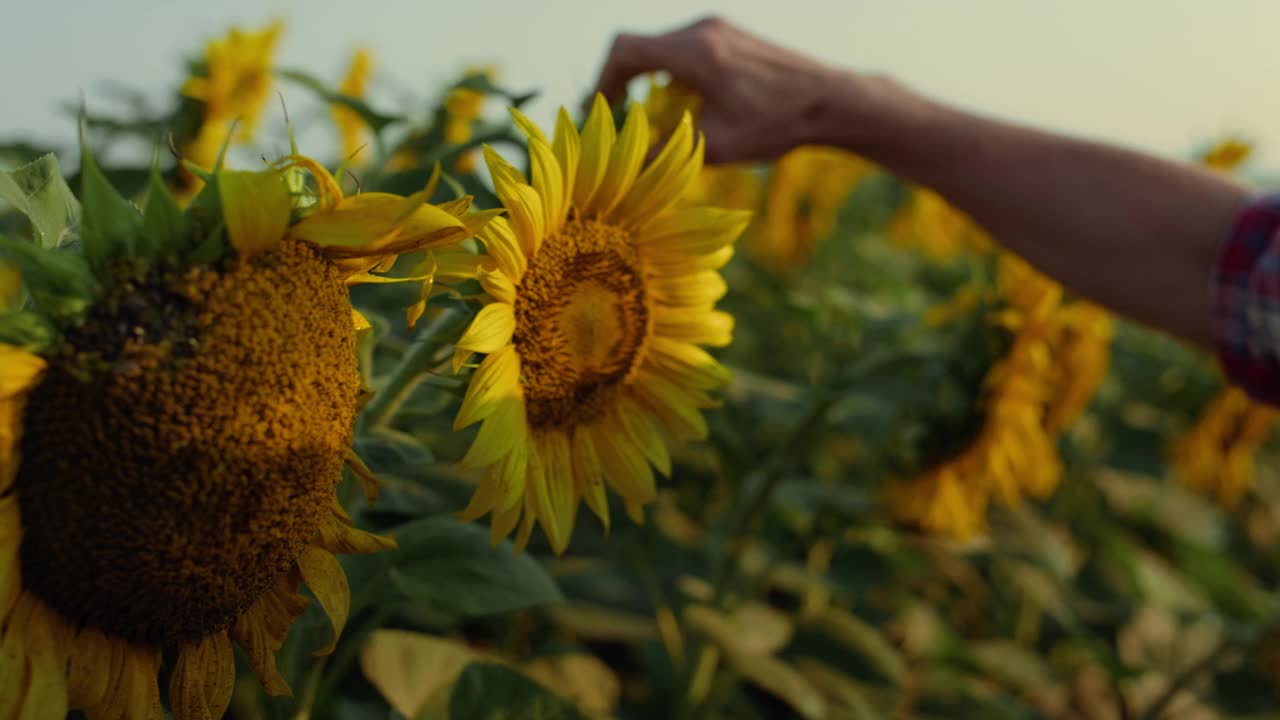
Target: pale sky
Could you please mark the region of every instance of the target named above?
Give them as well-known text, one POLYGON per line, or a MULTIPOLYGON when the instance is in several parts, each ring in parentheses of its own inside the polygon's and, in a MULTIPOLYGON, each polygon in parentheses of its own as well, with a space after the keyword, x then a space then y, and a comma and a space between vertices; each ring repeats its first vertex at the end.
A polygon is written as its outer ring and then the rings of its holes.
MULTIPOLYGON (((13 2, 4 9, 5 36, 0 51, 5 79, 0 141, 29 137, 66 145, 74 139, 74 123, 58 106, 85 94, 93 108, 101 80, 120 80, 161 99, 182 81, 182 60, 234 22, 252 27, 278 16, 287 21, 279 62, 337 80, 353 46, 366 45, 375 51, 377 98, 388 104, 409 91, 424 99, 468 64, 495 62, 506 86, 543 91, 530 111, 535 120, 550 121, 557 104, 575 104, 590 87, 613 32, 667 30, 713 11, 788 46, 838 65, 884 72, 915 88, 979 111, 1172 156, 1186 156, 1197 143, 1237 130, 1261 143, 1260 166, 1280 170, 1280 3, 1273 0, 1060 0, 744 0, 700 3, 678 0, 488 0, 475 3, 432 0, 202 1, 13 2)), ((284 87, 289 107, 307 107, 311 98, 301 88, 284 87)))

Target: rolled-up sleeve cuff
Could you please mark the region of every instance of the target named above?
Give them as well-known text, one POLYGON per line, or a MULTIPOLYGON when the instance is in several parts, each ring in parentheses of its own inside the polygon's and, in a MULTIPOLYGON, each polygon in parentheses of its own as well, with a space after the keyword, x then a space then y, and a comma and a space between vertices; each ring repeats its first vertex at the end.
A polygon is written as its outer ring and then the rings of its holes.
POLYGON ((1241 387, 1257 400, 1274 405, 1280 405, 1280 250, 1277 246, 1280 236, 1280 193, 1256 197, 1239 212, 1219 253, 1212 284, 1214 342, 1220 363, 1229 381, 1241 387))

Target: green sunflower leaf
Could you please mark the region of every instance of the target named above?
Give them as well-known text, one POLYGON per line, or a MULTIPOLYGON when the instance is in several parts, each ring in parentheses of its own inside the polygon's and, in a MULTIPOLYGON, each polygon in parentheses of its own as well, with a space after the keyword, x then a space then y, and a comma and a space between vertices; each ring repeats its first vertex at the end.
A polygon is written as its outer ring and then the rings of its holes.
POLYGON ((90 266, 96 271, 101 271, 113 258, 137 256, 138 252, 138 241, 142 231, 142 216, 136 207, 119 193, 106 177, 82 136, 81 200, 83 207, 83 224, 81 230, 82 251, 90 266))
POLYGON ((489 615, 563 601, 563 597, 553 580, 537 560, 525 553, 516 554, 509 543, 491 547, 488 529, 478 525, 463 523, 451 517, 432 517, 411 524, 393 534, 400 547, 389 576, 399 591, 413 600, 452 614, 471 616, 489 615))
POLYGON ((142 249, 148 254, 154 254, 166 248, 179 248, 187 240, 188 234, 187 221, 181 210, 168 190, 159 170, 158 162, 153 162, 147 189, 140 242, 146 246, 142 249))
POLYGON ((473 662, 462 671, 449 696, 448 720, 579 720, 583 717, 570 702, 559 697, 546 688, 512 669, 492 662, 473 662))
POLYGON ((24 282, 36 306, 41 312, 57 322, 64 323, 80 317, 97 295, 97 283, 83 256, 75 252, 42 248, 28 242, 0 236, 0 251, 14 258, 20 266, 24 282))
POLYGON ((75 235, 80 219, 80 205, 62 175, 56 155, 47 154, 12 171, 0 171, 0 196, 29 218, 36 234, 36 239, 41 247, 58 247, 75 235))
POLYGON ((42 313, 26 310, 22 310, 0 314, 0 343, 20 347, 31 352, 41 352, 52 347, 58 339, 58 331, 42 313))

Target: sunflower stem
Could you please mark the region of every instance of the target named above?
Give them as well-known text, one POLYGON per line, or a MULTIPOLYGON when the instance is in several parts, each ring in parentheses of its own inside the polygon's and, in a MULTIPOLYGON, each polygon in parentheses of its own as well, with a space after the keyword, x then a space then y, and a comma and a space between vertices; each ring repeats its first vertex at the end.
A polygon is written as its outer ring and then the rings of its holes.
POLYGON ((360 416, 359 427, 364 431, 388 424, 411 392, 435 365, 435 357, 444 344, 452 340, 467 318, 465 314, 449 307, 436 317, 422 332, 417 341, 405 352, 397 366, 381 381, 375 395, 366 406, 360 416))

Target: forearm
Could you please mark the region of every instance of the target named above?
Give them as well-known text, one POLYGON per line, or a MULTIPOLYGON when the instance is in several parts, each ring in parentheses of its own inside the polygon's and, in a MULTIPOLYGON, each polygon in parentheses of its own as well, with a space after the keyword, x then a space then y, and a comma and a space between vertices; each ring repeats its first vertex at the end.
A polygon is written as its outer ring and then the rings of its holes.
POLYGON ((822 121, 825 142, 850 149, 912 181, 933 188, 991 232, 1001 242, 1071 289, 1115 310, 1200 344, 1210 344, 1211 310, 1208 289, 1217 251, 1234 215, 1248 197, 1247 189, 1221 174, 1096 143, 1077 140, 986 119, 928 101, 887 80, 839 74, 834 81, 839 88, 828 97, 839 98, 822 121))

